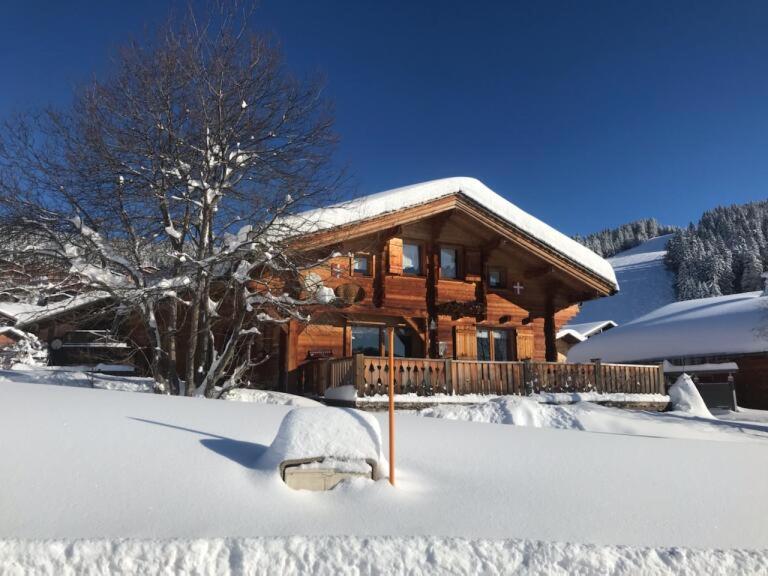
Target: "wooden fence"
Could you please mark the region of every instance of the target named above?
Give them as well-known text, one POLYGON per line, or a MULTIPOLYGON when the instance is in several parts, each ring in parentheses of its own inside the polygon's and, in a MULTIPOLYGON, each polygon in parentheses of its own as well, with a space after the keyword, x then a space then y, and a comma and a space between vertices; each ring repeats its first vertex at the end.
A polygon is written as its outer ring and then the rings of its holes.
MULTIPOLYGON (((665 393, 663 372, 660 365, 626 365, 601 363, 577 364, 526 361, 522 362, 500 362, 442 359, 394 358, 394 382, 396 394, 414 393, 423 397, 441 393, 454 395, 471 394, 505 395, 510 394, 595 392, 602 393, 665 393)), ((355 385, 359 397, 387 394, 389 367, 388 358, 357 355, 351 357, 315 360, 306 363, 299 368, 299 391, 306 395, 323 396, 327 389, 345 385, 355 385)))

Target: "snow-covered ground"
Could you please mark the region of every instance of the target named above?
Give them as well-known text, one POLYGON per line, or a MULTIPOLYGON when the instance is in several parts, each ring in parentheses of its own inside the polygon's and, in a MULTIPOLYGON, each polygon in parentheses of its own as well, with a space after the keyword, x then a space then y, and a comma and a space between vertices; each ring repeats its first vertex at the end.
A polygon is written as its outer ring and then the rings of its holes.
POLYGON ((31 384, 41 384, 101 389, 117 391, 138 392, 153 392, 153 379, 142 377, 108 375, 96 372, 86 372, 75 367, 48 366, 25 366, 17 363, 12 370, 0 370, 0 386, 13 382, 31 384))
POLYGON ((675 301, 673 273, 666 269, 663 260, 666 254, 666 244, 672 235, 664 235, 647 241, 634 248, 621 252, 608 260, 613 267, 621 289, 617 295, 585 302, 580 312, 571 322, 581 323, 612 320, 620 325, 624 324, 657 308, 675 301))
MULTIPOLYGON (((606 424, 603 433, 474 423, 408 415, 397 415, 397 488, 384 481, 357 482, 325 493, 297 492, 285 487, 273 466, 261 458, 291 407, 271 404, 228 402, 7 382, 0 387, 0 538, 0 573, 143 573, 160 569, 198 573, 355 573, 402 572, 507 573, 515 567, 530 573, 760 573, 768 557, 768 440, 763 440, 767 425, 712 421, 686 439, 668 426, 654 426, 653 434, 621 429, 627 422, 606 424)), ((681 416, 679 426, 703 425, 699 420, 681 416)), ((385 441, 387 436, 386 414, 377 414, 385 441)), ((598 407, 590 417, 603 418, 598 407)))
POLYGON ((569 405, 552 405, 540 403, 530 398, 514 397, 510 396, 497 398, 481 404, 467 406, 457 405, 442 405, 422 410, 419 414, 427 417, 540 428, 550 428, 663 438, 676 438, 739 442, 756 441, 763 443, 768 449, 768 420, 764 426, 755 426, 738 419, 740 413, 731 413, 725 418, 706 418, 679 411, 665 412, 652 412, 628 410, 601 406, 587 401, 569 405))

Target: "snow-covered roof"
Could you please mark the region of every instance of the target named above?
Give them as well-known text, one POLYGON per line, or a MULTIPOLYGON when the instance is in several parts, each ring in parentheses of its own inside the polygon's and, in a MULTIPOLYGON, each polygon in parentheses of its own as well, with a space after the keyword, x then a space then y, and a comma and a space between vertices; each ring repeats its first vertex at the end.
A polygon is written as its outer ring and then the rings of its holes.
POLYGON ((4 303, 0 304, 0 314, 15 320, 15 326, 24 326, 33 323, 40 322, 67 312, 74 310, 83 306, 109 298, 108 292, 91 292, 89 293, 77 295, 70 299, 40 306, 35 304, 25 303, 4 303))
POLYGON ((557 332, 556 336, 558 339, 569 335, 580 342, 585 340, 597 332, 608 327, 615 327, 618 325, 611 320, 606 320, 602 321, 565 325, 557 332))
POLYGON ((676 373, 705 373, 728 372, 738 372, 738 366, 736 362, 711 363, 676 365, 665 360, 663 363, 663 368, 665 373, 675 374, 676 373))
POLYGON ((768 297, 762 296, 762 291, 677 302, 662 307, 631 322, 597 335, 571 348, 568 354, 568 362, 583 362, 598 358, 608 362, 626 362, 700 356, 755 353, 768 351, 768 297))
POLYGON ((293 225, 304 233, 311 233, 365 220, 433 201, 454 194, 463 195, 529 236, 540 242, 561 255, 611 283, 618 290, 618 284, 611 264, 589 249, 527 213, 474 178, 466 177, 452 177, 415 184, 378 193, 302 213, 291 219, 293 225))

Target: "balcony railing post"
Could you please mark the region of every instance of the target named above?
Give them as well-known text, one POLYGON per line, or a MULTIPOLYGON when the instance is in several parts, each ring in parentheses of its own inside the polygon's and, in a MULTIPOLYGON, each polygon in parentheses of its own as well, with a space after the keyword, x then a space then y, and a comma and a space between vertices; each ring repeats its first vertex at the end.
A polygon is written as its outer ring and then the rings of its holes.
POLYGON ((524 395, 531 395, 533 392, 533 371, 531 361, 530 359, 525 359, 523 362, 523 391, 524 395))
POLYGON ((364 385, 365 359, 363 353, 357 353, 353 355, 353 384, 357 391, 357 396, 360 397, 364 396, 364 385))
POLYGON ((603 387, 602 368, 602 363, 599 358, 594 360, 594 364, 595 374, 594 378, 595 380, 595 387, 597 392, 602 392, 603 390, 602 385, 603 387))
POLYGON ((451 359, 444 359, 444 370, 446 386, 446 393, 450 395, 454 395, 453 382, 452 367, 452 363, 451 359))

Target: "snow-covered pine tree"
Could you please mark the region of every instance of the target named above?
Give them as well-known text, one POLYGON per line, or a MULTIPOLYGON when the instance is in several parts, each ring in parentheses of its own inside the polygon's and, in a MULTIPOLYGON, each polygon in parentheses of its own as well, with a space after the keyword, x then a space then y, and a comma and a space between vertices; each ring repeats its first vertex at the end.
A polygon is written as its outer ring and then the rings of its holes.
POLYGON ((624 250, 630 249, 651 238, 675 232, 678 228, 659 224, 654 218, 638 220, 624 224, 615 228, 606 229, 583 237, 578 235, 573 238, 588 247, 595 252, 604 257, 610 257, 624 250))
POLYGON ((675 233, 668 245, 667 264, 675 272, 678 300, 690 299, 692 293, 709 296, 759 290, 762 286, 761 274, 765 269, 768 258, 768 200, 749 204, 719 207, 704 213, 698 223, 675 233))
POLYGON ((300 282, 306 263, 288 240, 296 231, 285 216, 327 201, 342 177, 331 161, 335 141, 332 114, 318 82, 299 80, 288 73, 274 44, 248 29, 252 8, 213 2, 205 14, 190 14, 182 24, 169 24, 150 42, 136 42, 122 47, 111 75, 79 90, 71 107, 60 111, 48 110, 8 120, 0 131, 0 223, 13 242, 0 245, 0 259, 10 264, 33 261, 42 254, 79 279, 78 290, 107 294, 113 307, 139 318, 158 392, 213 396, 243 381, 252 365, 251 342, 265 325, 306 319, 305 305, 329 297, 321 285, 299 294, 285 294, 284 282, 300 282), (186 373, 177 375, 175 367, 183 354, 186 373))

